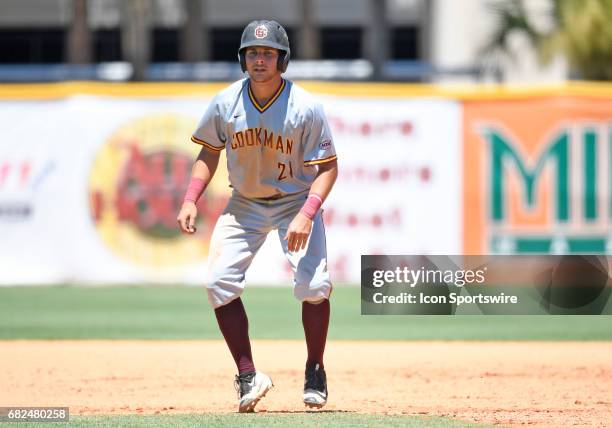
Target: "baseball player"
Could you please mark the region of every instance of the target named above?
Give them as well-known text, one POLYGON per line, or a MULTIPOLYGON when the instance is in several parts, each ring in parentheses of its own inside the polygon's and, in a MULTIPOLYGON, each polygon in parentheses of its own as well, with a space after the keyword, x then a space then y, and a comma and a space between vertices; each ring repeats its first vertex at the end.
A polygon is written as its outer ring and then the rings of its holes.
POLYGON ((214 98, 190 140, 203 146, 193 168, 191 180, 177 220, 183 233, 195 233, 196 204, 215 172, 221 150, 226 150, 227 166, 232 194, 227 206, 217 221, 211 238, 207 292, 221 331, 237 366, 236 387, 239 392, 239 412, 252 412, 259 400, 273 387, 271 378, 255 368, 248 333, 248 319, 240 296, 245 288, 245 272, 270 231, 277 230, 281 245, 294 273, 294 295, 302 304, 302 318, 308 354, 306 362, 303 401, 307 406, 320 408, 326 404, 328 395, 323 359, 330 314, 329 299, 332 287, 328 273, 325 234, 320 207, 330 192, 337 177, 336 153, 327 121, 321 106, 303 89, 282 77, 290 58, 290 48, 286 31, 275 21, 262 20, 249 23, 244 29, 238 54, 240 66, 249 76, 229 86, 214 98))

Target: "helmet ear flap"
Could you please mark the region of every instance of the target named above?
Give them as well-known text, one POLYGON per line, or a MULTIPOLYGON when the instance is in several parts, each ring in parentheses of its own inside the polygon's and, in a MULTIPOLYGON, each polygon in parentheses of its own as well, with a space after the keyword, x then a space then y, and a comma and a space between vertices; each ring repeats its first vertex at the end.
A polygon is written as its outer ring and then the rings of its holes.
POLYGON ((238 56, 239 62, 243 73, 247 71, 245 53, 245 49, 241 49, 240 51, 239 49, 238 56))
POLYGON ((277 69, 283 73, 286 71, 288 64, 289 60, 289 56, 288 52, 280 50, 279 49, 279 53, 277 63, 277 69))
POLYGON ((277 69, 282 72, 284 72, 284 63, 286 55, 286 52, 280 51, 279 49, 278 53, 277 64, 277 69))

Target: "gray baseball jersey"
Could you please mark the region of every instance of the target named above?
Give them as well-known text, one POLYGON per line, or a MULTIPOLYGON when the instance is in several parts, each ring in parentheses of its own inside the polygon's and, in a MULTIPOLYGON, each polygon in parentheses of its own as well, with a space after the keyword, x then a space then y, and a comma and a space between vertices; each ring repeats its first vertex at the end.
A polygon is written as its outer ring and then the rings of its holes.
POLYGON ((278 195, 293 194, 308 190, 316 176, 317 170, 316 165, 336 160, 336 154, 329 127, 321 105, 315 102, 307 92, 290 81, 284 79, 276 94, 263 106, 258 104, 252 92, 247 78, 233 84, 221 92, 213 99, 191 139, 213 151, 227 150, 226 154, 230 185, 240 194, 248 198, 265 198, 278 195))

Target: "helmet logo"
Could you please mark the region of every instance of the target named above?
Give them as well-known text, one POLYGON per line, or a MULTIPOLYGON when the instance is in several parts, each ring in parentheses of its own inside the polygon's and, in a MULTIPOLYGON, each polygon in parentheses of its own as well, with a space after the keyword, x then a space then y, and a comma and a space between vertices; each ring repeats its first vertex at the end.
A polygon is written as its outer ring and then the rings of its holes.
POLYGON ((268 30, 266 26, 262 24, 257 27, 256 28, 254 32, 255 37, 258 39, 262 39, 268 36, 268 30))

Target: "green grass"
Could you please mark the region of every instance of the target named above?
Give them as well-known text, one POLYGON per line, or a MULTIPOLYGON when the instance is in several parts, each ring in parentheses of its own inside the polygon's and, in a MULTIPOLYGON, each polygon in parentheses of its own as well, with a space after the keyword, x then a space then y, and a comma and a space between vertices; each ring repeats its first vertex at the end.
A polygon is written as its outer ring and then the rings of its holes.
MULTIPOLYGON (((269 413, 247 414, 231 414, 145 415, 99 416, 82 416, 72 417, 69 423, 53 423, 52 427, 104 427, 108 426, 119 427, 225 427, 231 426, 236 427, 262 428, 269 427, 287 427, 285 428, 318 426, 327 427, 413 427, 438 428, 481 427, 485 426, 450 419, 437 417, 372 415, 351 413, 325 412, 315 413, 293 413, 277 414, 269 413)), ((40 427, 41 423, 19 423, 2 424, 2 428, 14 426, 18 428, 33 427, 40 427)))
MULTIPOLYGON (((0 339, 221 339, 213 312, 209 306, 204 288, 174 287, 60 287, 0 287, 0 339)), ((330 339, 404 340, 612 340, 612 316, 467 316, 360 316, 360 293, 358 287, 335 287, 332 299, 332 317, 329 335, 330 339)), ((303 339, 299 302, 294 299, 291 288, 262 288, 250 287, 244 292, 243 299, 249 316, 251 337, 255 339, 303 339)))

